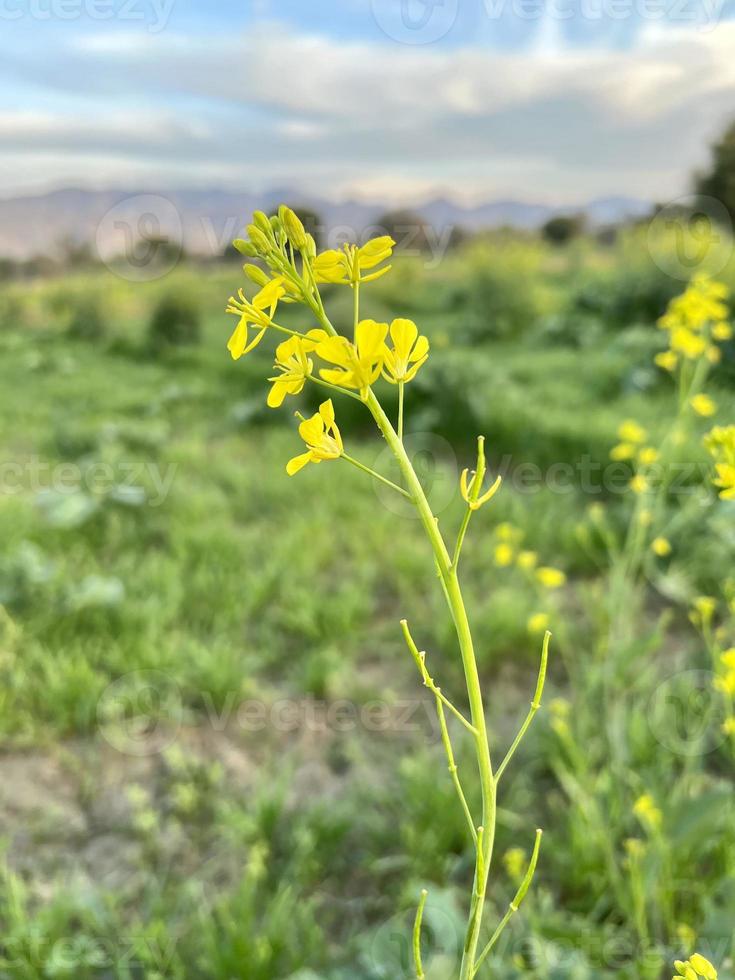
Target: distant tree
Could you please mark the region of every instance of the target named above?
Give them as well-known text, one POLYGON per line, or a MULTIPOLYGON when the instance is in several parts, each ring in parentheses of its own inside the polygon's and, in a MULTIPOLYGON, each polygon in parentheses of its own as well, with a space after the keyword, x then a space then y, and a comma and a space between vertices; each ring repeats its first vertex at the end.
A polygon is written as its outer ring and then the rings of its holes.
POLYGON ((89 242, 78 240, 73 236, 69 235, 62 238, 58 243, 57 250, 60 263, 64 268, 79 269, 94 265, 96 260, 89 242))
POLYGON ((419 252, 435 252, 438 246, 449 248, 456 247, 466 240, 466 234, 459 226, 435 226, 418 214, 409 210, 395 210, 383 214, 370 228, 371 237, 375 234, 388 234, 397 242, 397 251, 409 254, 419 252))
POLYGON ((722 204, 728 213, 732 221, 735 222, 735 120, 728 125, 720 139, 711 146, 711 159, 709 170, 695 177, 696 190, 698 194, 714 198, 722 204))
POLYGON ((585 215, 580 214, 573 215, 559 215, 551 218, 545 222, 541 229, 541 233, 544 239, 554 245, 565 245, 584 232, 586 225, 585 215))
POLYGON ((163 350, 167 348, 188 346, 197 344, 200 338, 201 320, 200 310, 193 296, 186 293, 177 292, 164 295, 159 301, 152 314, 148 329, 148 338, 153 350, 163 350))

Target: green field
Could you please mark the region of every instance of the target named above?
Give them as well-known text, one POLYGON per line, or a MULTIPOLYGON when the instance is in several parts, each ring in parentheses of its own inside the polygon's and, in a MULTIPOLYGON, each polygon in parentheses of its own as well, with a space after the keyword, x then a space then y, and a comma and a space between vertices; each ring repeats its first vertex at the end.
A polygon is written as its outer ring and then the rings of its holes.
MULTIPOLYGON (((135 285, 106 270, 0 287, 0 437, 3 445, 0 503, 0 806, 5 854, 0 894, 0 978, 214 978, 221 980, 400 980, 411 977, 410 926, 419 890, 430 889, 426 916, 428 980, 451 979, 461 947, 473 858, 448 772, 433 707, 402 642, 399 619, 408 617, 438 681, 461 705, 464 687, 454 634, 420 525, 371 479, 336 461, 287 478, 284 463, 302 449, 292 411, 313 412, 318 399, 306 394, 275 412, 264 405, 273 343, 234 363, 224 347, 234 322, 221 311, 242 278, 238 264, 185 265, 159 281, 135 285), (201 333, 194 344, 157 343, 148 329, 155 304, 174 294, 201 313, 201 333)), ((541 640, 527 628, 530 616, 545 612, 554 636, 545 705, 503 781, 489 920, 501 917, 515 890, 518 846, 529 851, 537 825, 546 833, 535 886, 481 977, 657 980, 671 975, 673 958, 699 950, 721 966, 720 980, 735 978, 735 741, 720 730, 725 707, 711 688, 713 661, 690 613, 698 595, 718 600, 711 627, 723 647, 735 646, 735 503, 716 499, 702 435, 735 419, 735 346, 729 342, 707 388, 719 406, 716 419, 697 419, 677 448, 682 477, 664 505, 671 557, 650 559, 621 623, 609 621, 610 575, 605 542, 622 534, 632 508, 625 464, 612 471, 609 457, 621 421, 635 417, 657 441, 675 410, 672 381, 652 364, 664 341, 654 322, 685 284, 664 274, 646 249, 645 234, 631 233, 610 246, 582 239, 557 250, 524 236, 500 235, 464 246, 427 271, 421 258, 398 258, 393 274, 364 290, 364 316, 414 318, 432 342, 431 359, 407 392, 407 433, 443 527, 456 528, 464 510, 457 483, 479 433, 486 436, 490 464, 506 476, 503 491, 474 520, 461 573, 476 637, 494 753, 502 755, 529 706, 541 640), (519 568, 497 565, 496 547, 506 535, 567 575, 563 589, 541 592, 519 568), (649 822, 637 801, 650 795, 659 817, 649 822)), ((338 406, 341 429, 353 455, 390 473, 386 452, 359 403, 338 406)), ((349 290, 324 292, 336 323, 350 319, 349 290)), ((474 764, 457 731, 460 769, 474 764)), ((305 312, 293 309, 286 322, 307 328, 305 312)), ((718 276, 735 287, 734 262, 718 276)))

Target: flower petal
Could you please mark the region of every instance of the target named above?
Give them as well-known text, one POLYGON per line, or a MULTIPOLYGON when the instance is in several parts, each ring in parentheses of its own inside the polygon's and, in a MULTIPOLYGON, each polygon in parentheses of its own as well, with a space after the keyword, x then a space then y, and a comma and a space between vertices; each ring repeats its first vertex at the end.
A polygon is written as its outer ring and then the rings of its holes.
POLYGON ((286 472, 290 477, 299 471, 310 462, 312 461, 312 454, 310 450, 289 460, 286 466, 286 472))
POLYGON ((396 353, 400 359, 407 360, 414 344, 418 336, 418 329, 415 323, 408 319, 399 318, 392 321, 390 328, 390 335, 393 342, 396 353))

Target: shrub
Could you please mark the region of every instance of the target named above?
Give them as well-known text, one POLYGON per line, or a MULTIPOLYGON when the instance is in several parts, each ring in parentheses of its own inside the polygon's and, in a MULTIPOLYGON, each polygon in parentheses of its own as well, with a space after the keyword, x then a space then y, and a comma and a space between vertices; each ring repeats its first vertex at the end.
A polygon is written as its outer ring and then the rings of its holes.
POLYGON ((149 344, 157 351, 170 347, 188 346, 197 344, 200 338, 201 318, 199 309, 194 299, 186 294, 177 293, 164 296, 154 309, 148 329, 149 344))
POLYGON ((107 333, 107 321, 100 297, 93 295, 77 297, 71 305, 71 314, 67 329, 68 336, 77 339, 91 341, 102 339, 107 333))

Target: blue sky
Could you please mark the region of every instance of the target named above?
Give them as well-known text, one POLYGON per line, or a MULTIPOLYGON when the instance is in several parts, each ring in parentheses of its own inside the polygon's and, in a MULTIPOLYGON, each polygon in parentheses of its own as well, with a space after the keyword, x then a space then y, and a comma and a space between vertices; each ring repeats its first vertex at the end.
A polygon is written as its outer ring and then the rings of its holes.
POLYGON ((553 203, 573 203, 613 193, 668 200, 687 191, 690 172, 705 161, 707 144, 735 112, 735 0, 312 0, 199 0, 0 0, 0 195, 60 186, 127 187, 222 186, 256 190, 277 184, 333 196, 352 194, 407 202, 440 192, 470 201, 512 196, 553 203))

